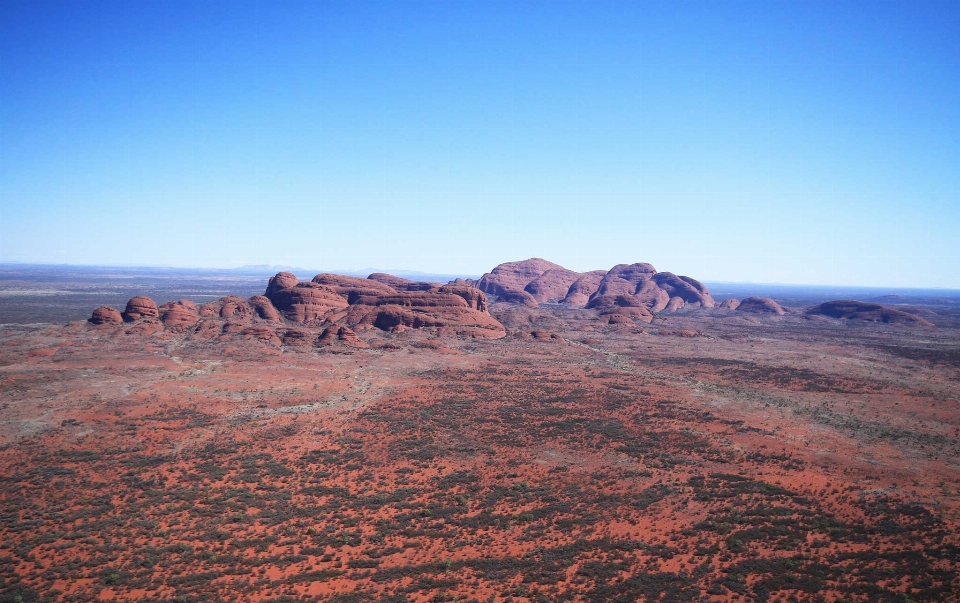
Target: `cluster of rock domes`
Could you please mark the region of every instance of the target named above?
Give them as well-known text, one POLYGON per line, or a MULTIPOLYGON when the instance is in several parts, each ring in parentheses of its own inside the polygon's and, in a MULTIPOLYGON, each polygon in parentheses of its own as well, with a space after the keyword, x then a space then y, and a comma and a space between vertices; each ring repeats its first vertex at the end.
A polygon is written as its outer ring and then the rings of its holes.
MULTIPOLYGON (((786 312, 773 298, 728 299, 717 305, 707 288, 694 278, 659 271, 648 263, 620 264, 606 271, 576 272, 545 260, 535 259, 501 264, 477 280, 457 279, 447 284, 418 282, 379 272, 363 278, 323 273, 304 283, 290 272, 281 272, 270 278, 264 294, 244 299, 232 295, 204 305, 185 300, 158 305, 149 297, 137 296, 129 300, 123 312, 108 306, 98 307, 88 321, 96 325, 127 325, 125 332, 147 334, 163 330, 206 338, 238 337, 282 345, 327 345, 368 346, 356 333, 370 328, 397 333, 409 329, 426 329, 438 334, 500 339, 507 331, 488 311, 487 293, 497 301, 534 308, 543 303, 556 303, 571 307, 593 309, 604 323, 629 325, 638 320, 650 323, 655 313, 674 312, 687 308, 707 308, 759 315, 782 315, 786 312)), ((810 310, 808 314, 883 322, 931 324, 908 311, 850 301, 834 301, 810 310)))
POLYGON ((319 274, 310 281, 301 283, 292 273, 281 272, 270 279, 265 294, 245 299, 230 295, 212 303, 199 304, 186 300, 158 305, 149 297, 137 296, 131 299, 123 312, 108 306, 97 307, 89 321, 95 325, 132 323, 131 332, 148 333, 166 329, 206 337, 233 336, 286 345, 330 345, 336 343, 358 347, 367 346, 356 334, 356 330, 375 328, 396 333, 410 328, 431 329, 440 334, 490 338, 504 337, 506 329, 488 313, 485 293, 469 286, 419 283, 386 274, 374 274, 366 279, 332 274, 319 274))
POLYGON ((496 296, 498 300, 519 303, 532 307, 544 302, 553 302, 596 309, 611 322, 622 322, 629 319, 639 319, 649 323, 655 313, 676 311, 685 307, 696 308, 713 308, 715 303, 707 288, 696 279, 667 272, 659 272, 648 263, 620 264, 607 271, 576 272, 545 260, 535 258, 528 260, 501 264, 480 278, 475 284, 481 291, 496 296))

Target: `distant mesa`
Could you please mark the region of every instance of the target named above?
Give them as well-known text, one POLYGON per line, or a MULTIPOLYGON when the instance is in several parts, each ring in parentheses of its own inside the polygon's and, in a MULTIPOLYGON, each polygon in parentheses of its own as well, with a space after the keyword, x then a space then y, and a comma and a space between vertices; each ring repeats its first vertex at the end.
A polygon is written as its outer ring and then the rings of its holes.
POLYGON ((743 300, 734 308, 739 312, 755 314, 761 314, 784 315, 786 311, 775 301, 768 297, 753 296, 743 300))
POLYGON ((819 315, 848 320, 857 320, 881 323, 917 324, 927 326, 934 326, 930 322, 913 313, 873 303, 869 303, 852 300, 835 300, 826 302, 807 310, 807 315, 819 315))

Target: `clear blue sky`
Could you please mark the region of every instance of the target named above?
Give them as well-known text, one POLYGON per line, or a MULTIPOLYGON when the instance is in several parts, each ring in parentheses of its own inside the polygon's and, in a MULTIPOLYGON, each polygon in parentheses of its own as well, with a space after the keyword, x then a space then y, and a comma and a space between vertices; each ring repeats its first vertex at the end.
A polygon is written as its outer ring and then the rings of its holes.
POLYGON ((0 261, 220 267, 275 263, 331 269, 375 267, 478 275, 500 262, 540 256, 581 271, 637 261, 704 280, 960 288, 960 2, 703 1, 397 2, 57 2, 1 0, 0 5, 0 261))

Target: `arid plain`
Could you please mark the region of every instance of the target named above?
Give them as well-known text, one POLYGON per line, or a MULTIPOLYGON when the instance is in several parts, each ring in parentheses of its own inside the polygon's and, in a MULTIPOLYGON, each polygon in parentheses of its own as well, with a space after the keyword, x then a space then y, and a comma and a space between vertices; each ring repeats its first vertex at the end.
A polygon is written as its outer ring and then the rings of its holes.
POLYGON ((960 316, 955 306, 898 305, 843 307, 845 319, 760 299, 740 309, 635 265, 618 273, 630 286, 617 291, 610 272, 573 275, 535 264, 518 285, 509 280, 532 265, 495 279, 428 287, 381 275, 367 284, 320 275, 310 285, 275 276, 262 299, 132 308, 89 322, 0 326, 0 601, 687 601, 949 601, 960 599, 960 316))

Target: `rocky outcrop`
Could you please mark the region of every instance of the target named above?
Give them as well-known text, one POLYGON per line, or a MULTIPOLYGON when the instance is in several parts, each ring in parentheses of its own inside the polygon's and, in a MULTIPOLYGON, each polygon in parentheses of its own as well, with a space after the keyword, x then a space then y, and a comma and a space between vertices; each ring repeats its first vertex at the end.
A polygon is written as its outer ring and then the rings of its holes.
POLYGON ((270 278, 264 296, 271 300, 276 291, 293 287, 299 283, 298 279, 294 274, 287 272, 281 272, 270 278))
POLYGON ((671 298, 678 297, 684 301, 685 305, 708 308, 714 307, 715 303, 706 287, 699 282, 689 277, 675 275, 669 272, 661 272, 653 275, 652 279, 660 289, 667 292, 671 298))
POLYGON ((719 304, 718 308, 726 310, 736 310, 740 304, 740 300, 733 298, 728 298, 719 304))
POLYGON ((268 297, 261 295, 256 295, 251 297, 248 301, 257 317, 264 320, 272 322, 280 321, 281 317, 279 312, 268 297))
POLYGON ((125 322, 132 322, 144 318, 155 318, 159 317, 159 310, 157 305, 151 298, 144 296, 135 296, 128 301, 125 310, 122 315, 125 322))
POLYGON ((647 282, 657 273, 652 265, 645 263, 637 263, 632 265, 622 264, 618 265, 609 270, 601 281, 596 291, 590 298, 614 295, 634 295, 640 291, 647 282))
POLYGON ((90 319, 89 322, 95 325, 110 324, 118 324, 124 321, 120 311, 110 306, 99 306, 94 310, 90 319))
POLYGON ((219 304, 219 317, 225 319, 249 320, 253 314, 253 308, 242 298, 235 296, 222 297, 217 303, 219 304))
POLYGON ((359 338, 359 337, 350 327, 336 326, 333 325, 326 328, 317 339, 316 346, 321 347, 331 346, 340 343, 349 347, 358 348, 369 348, 368 344, 359 338))
POLYGON ((630 295, 609 295, 605 296, 595 297, 588 303, 588 308, 596 309, 601 317, 620 315, 629 317, 635 320, 640 320, 648 323, 652 321, 653 315, 643 302, 635 297, 630 295))
POLYGON ((282 343, 287 346, 306 346, 310 344, 312 337, 308 331, 297 329, 290 329, 283 334, 282 343))
POLYGON ((777 302, 772 299, 767 297, 754 296, 745 299, 739 303, 735 310, 742 312, 756 314, 763 314, 784 315, 785 311, 777 302))
POLYGON ((487 294, 499 296, 506 292, 523 291, 528 284, 542 275, 549 270, 567 271, 563 267, 539 258, 533 258, 527 260, 500 264, 491 271, 480 278, 476 287, 487 294))
POLYGON ((505 335, 505 329, 498 321, 488 314, 463 306, 424 309, 391 305, 374 307, 358 305, 352 307, 346 318, 347 324, 362 329, 371 327, 390 332, 402 332, 408 329, 437 328, 448 334, 485 338, 499 338, 505 335))
POLYGON ((274 330, 265 326, 249 326, 240 331, 241 338, 247 340, 254 340, 274 346, 281 346, 281 341, 274 330))
POLYGON ((676 312, 684 308, 686 304, 683 298, 676 296, 670 298, 668 302, 663 311, 666 312, 676 312))
POLYGON ((871 322, 933 326, 930 322, 916 315, 886 306, 873 303, 868 303, 852 300, 834 300, 815 306, 807 311, 807 315, 821 315, 839 319, 867 321, 871 322))
POLYGON ((165 327, 171 327, 175 326, 186 327, 195 325, 200 319, 199 312, 199 308, 197 304, 188 300, 183 300, 176 302, 169 302, 159 307, 161 319, 165 327))
POLYGON ((484 293, 473 287, 460 285, 445 285, 436 290, 438 293, 456 295, 464 299, 467 303, 467 307, 471 308, 484 313, 488 312, 488 308, 487 299, 484 293))

